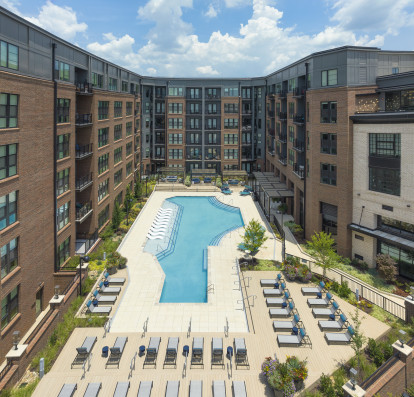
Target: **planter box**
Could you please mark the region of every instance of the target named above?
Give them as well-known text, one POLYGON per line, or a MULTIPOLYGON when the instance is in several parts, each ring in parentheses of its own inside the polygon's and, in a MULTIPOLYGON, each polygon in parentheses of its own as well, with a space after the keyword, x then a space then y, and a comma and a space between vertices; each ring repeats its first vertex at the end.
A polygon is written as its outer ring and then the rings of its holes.
POLYGON ((107 270, 108 274, 112 275, 116 273, 117 272, 117 268, 114 266, 115 267, 111 267, 107 268, 107 270))
POLYGON ((283 397, 283 391, 279 390, 273 389, 274 395, 276 397, 283 397))

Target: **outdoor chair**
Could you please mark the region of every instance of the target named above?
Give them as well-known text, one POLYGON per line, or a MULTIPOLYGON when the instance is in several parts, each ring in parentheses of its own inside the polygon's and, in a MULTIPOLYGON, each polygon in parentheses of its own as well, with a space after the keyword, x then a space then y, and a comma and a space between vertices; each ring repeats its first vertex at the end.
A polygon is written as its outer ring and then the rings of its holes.
POLYGON ((130 386, 130 382, 128 381, 124 382, 117 382, 117 384, 114 392, 113 397, 126 397, 128 393, 130 386))
POLYGON ((273 321, 273 325, 274 331, 282 331, 280 332, 287 331, 292 331, 292 328, 296 326, 296 327, 300 328, 298 326, 300 319, 299 314, 295 314, 293 317, 293 320, 289 321, 273 321))
POLYGON ((337 332, 331 333, 325 333, 325 338, 328 344, 345 344, 350 343, 350 342, 353 337, 355 333, 354 329, 350 326, 348 326, 347 332, 343 333, 335 333, 337 332))
POLYGON ((112 309, 112 307, 106 306, 95 306, 93 305, 91 300, 89 300, 86 305, 86 313, 101 315, 109 315, 112 309))
POLYGON ((250 368, 248 358, 246 346, 244 338, 234 338, 235 361, 235 362, 236 368, 237 370, 239 366, 247 367, 245 368, 249 369, 250 368))
POLYGON ((340 314, 340 311, 339 306, 337 302, 333 301, 332 304, 333 305, 329 308, 313 308, 312 311, 314 317, 329 317, 332 315, 340 314))
POLYGON ((200 380, 192 380, 190 381, 189 392, 189 397, 202 397, 202 381, 200 380))
POLYGON ((110 277, 108 272, 107 271, 104 275, 105 279, 110 283, 108 284, 124 284, 126 280, 125 278, 121 277, 110 277))
POLYGON ((277 279, 261 279, 260 281, 261 287, 274 287, 275 285, 275 283, 284 283, 285 281, 283 278, 282 274, 279 273, 276 278, 277 279))
POLYGON ((271 318, 284 317, 288 317, 295 313, 293 313, 293 311, 295 306, 293 301, 290 301, 287 307, 286 308, 270 309, 269 310, 269 314, 271 318))
POLYGON ((285 304, 287 305, 291 299, 290 295, 288 291, 284 291, 284 296, 280 298, 266 298, 266 303, 268 307, 274 307, 283 306, 283 303, 287 303, 285 304))
POLYGON ((263 295, 266 297, 273 296, 277 296, 281 295, 285 292, 286 288, 286 287, 285 283, 281 283, 277 289, 276 286, 279 283, 275 283, 275 288, 268 289, 268 288, 263 289, 263 295))
POLYGON ((207 183, 211 183, 212 182, 212 178, 208 177, 204 177, 204 181, 202 182, 207 183))
POLYGON ((105 366, 105 368, 108 368, 108 366, 116 365, 118 369, 119 368, 119 364, 126 344, 128 340, 128 337, 117 337, 115 341, 114 345, 110 350, 110 354, 105 366))
POLYGON ((331 302, 333 300, 333 296, 328 292, 325 297, 326 298, 321 299, 309 298, 307 300, 309 307, 316 306, 320 307, 323 306, 328 306, 331 302))
POLYGON ((86 390, 84 394, 84 397, 97 397, 102 387, 102 383, 100 382, 98 383, 88 383, 87 389, 86 390))
POLYGON ((296 335, 277 335, 277 339, 279 347, 284 346, 295 346, 310 345, 312 348, 312 344, 309 337, 306 333, 305 329, 304 328, 300 328, 298 334, 296 335))
POLYGON ((153 381, 141 381, 140 384, 137 397, 150 397, 153 385, 153 381))
POLYGON ((212 347, 211 364, 211 368, 213 368, 213 365, 218 365, 224 368, 224 362, 223 343, 223 339, 221 338, 212 338, 212 347))
POLYGON ((77 389, 77 385, 76 383, 74 384, 64 384, 61 389, 59 394, 58 397, 72 397, 77 389))
POLYGON ((225 381, 213 381, 213 397, 226 397, 225 381))
POLYGON ((178 397, 180 382, 181 381, 167 381, 166 388, 165 397, 178 397))
POLYGON ((244 381, 233 381, 232 384, 233 392, 233 396, 236 397, 247 397, 247 395, 245 383, 244 381))
POLYGON ((153 365, 155 369, 156 368, 156 364, 159 348, 160 343, 161 341, 161 337, 151 337, 149 343, 146 354, 145 359, 143 364, 143 368, 148 365, 153 365))
POLYGON ((107 287, 104 285, 104 281, 101 281, 98 286, 100 294, 110 294, 114 295, 115 293, 117 296, 120 292, 121 288, 119 287, 107 287))
POLYGON ((71 368, 78 365, 83 365, 83 364, 88 358, 90 354, 93 347, 97 340, 97 337, 86 337, 81 347, 76 348, 77 352, 77 354, 74 360, 71 365, 71 368))
POLYGON ((249 196, 251 195, 250 191, 249 191, 244 190, 240 192, 239 195, 242 196, 249 196))
POLYGON ((350 325, 349 324, 345 315, 345 314, 341 313, 337 321, 327 320, 320 320, 319 319, 318 324, 322 331, 326 330, 339 331, 348 327, 350 325))
POLYGON ((202 369, 203 368, 204 368, 203 360, 204 344, 204 338, 202 337, 194 337, 193 340, 192 352, 190 368, 191 368, 196 365, 200 365, 202 369))
POLYGON ((177 337, 169 337, 166 351, 166 355, 164 361, 163 368, 168 365, 173 365, 175 369, 176 367, 176 363, 178 351, 179 338, 177 337))
POLYGON ((102 303, 109 304, 113 304, 116 302, 117 298, 117 296, 115 295, 101 295, 98 290, 95 290, 93 294, 93 300, 96 300, 98 303, 98 305, 102 303))
POLYGON ((325 284, 322 280, 317 287, 302 287, 301 290, 303 295, 316 295, 325 291, 325 284))

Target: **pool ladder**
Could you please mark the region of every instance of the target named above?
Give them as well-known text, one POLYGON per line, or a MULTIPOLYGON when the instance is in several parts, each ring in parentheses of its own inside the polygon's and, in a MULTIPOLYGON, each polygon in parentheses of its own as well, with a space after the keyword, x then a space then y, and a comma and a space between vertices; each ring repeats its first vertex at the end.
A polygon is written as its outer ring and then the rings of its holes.
POLYGON ((215 288, 213 283, 210 283, 207 288, 207 294, 209 293, 213 293, 215 292, 215 288))

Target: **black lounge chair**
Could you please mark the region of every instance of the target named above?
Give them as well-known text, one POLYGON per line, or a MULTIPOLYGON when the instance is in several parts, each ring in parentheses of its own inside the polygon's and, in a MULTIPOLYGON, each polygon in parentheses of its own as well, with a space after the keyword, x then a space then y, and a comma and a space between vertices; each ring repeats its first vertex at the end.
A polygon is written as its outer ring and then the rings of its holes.
POLYGON ((115 341, 114 345, 110 350, 110 355, 105 366, 106 369, 109 366, 116 365, 118 369, 119 368, 119 364, 126 344, 128 340, 128 337, 117 337, 115 341))
POLYGON ((235 360, 236 370, 239 366, 243 366, 250 370, 250 368, 248 358, 247 351, 244 338, 234 338, 235 360))
POLYGON ((200 368, 204 368, 203 360, 204 344, 204 338, 202 337, 194 337, 193 340, 192 352, 190 368, 191 368, 196 365, 198 365, 202 367, 200 368))
POLYGON ((97 340, 97 337, 86 337, 81 347, 76 348, 77 352, 77 354, 71 365, 71 369, 75 366, 80 365, 82 366, 89 356, 93 347, 97 340))
POLYGON ((221 338, 212 338, 212 347, 211 364, 211 368, 213 368, 213 365, 218 365, 223 368, 224 368, 224 362, 223 343, 223 339, 221 338))
POLYGON ((97 397, 102 387, 102 383, 100 382, 98 383, 88 383, 87 389, 86 390, 84 394, 84 397, 97 397))
POLYGON ((130 386, 130 382, 128 381, 124 382, 117 382, 116 388, 114 392, 113 397, 126 397, 128 393, 130 386))
POLYGON ((178 351, 179 338, 177 337, 169 337, 167 346, 165 359, 164 361, 163 368, 165 368, 165 366, 172 365, 176 368, 176 363, 178 351))
POLYGON ((146 354, 143 366, 144 369, 146 365, 153 365, 155 369, 156 368, 156 364, 159 348, 159 346, 161 341, 161 337, 151 337, 149 343, 146 354))
POLYGON ((59 394, 58 397, 72 397, 77 389, 77 385, 76 383, 74 384, 64 384, 61 389, 59 394))

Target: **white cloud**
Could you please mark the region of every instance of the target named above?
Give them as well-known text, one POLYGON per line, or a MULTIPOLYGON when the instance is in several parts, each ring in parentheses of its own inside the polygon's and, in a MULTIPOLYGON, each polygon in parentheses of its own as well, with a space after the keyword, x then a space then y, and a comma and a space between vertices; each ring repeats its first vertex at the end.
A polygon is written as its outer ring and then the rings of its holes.
POLYGON ((214 4, 210 4, 208 9, 205 13, 204 15, 210 18, 214 18, 217 17, 218 13, 218 12, 214 6, 212 5, 214 4))
POLYGON ((245 6, 253 3, 253 1, 251 0, 224 0, 225 5, 227 8, 231 8, 245 6))
POLYGON ((208 65, 206 66, 200 66, 195 69, 201 74, 204 75, 208 75, 212 76, 217 75, 220 73, 211 66, 212 65, 208 65))
POLYGON ((21 14, 18 8, 20 6, 20 2, 17 0, 0 0, 0 5, 14 13, 20 16, 21 16, 21 14))
POLYGON ((54 4, 49 0, 41 8, 38 17, 24 17, 29 21, 67 40, 73 40, 77 33, 84 33, 87 29, 87 24, 78 22, 76 13, 72 8, 67 6, 61 7, 54 4))

